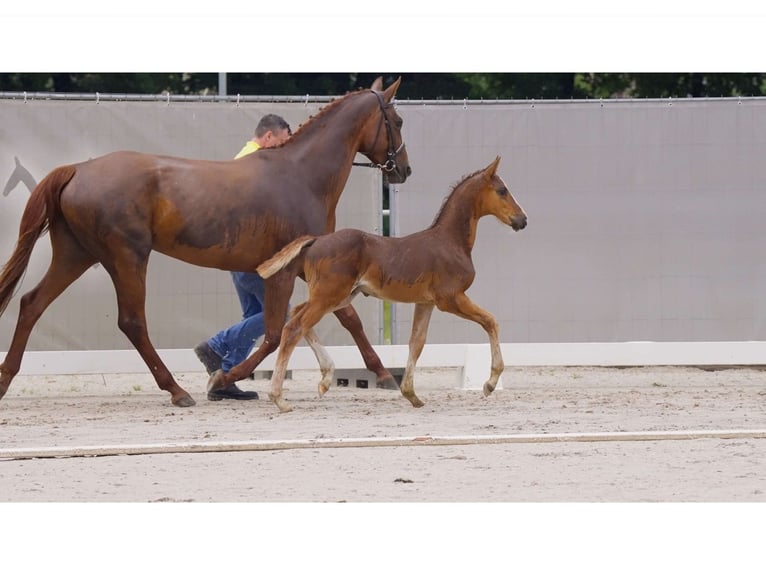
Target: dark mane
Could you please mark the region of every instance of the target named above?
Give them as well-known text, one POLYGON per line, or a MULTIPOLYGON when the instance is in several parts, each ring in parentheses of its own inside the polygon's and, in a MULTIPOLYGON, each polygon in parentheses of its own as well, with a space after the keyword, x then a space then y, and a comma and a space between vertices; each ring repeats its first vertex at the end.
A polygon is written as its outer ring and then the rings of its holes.
POLYGON ((361 88, 356 91, 345 94, 332 100, 319 110, 316 114, 311 116, 302 125, 301 123, 293 135, 294 138, 303 132, 320 118, 334 110, 339 104, 347 99, 348 99, 370 90, 368 89, 361 88))
POLYGON ((428 228, 433 228, 439 221, 447 205, 454 194, 468 181, 483 170, 480 169, 465 176, 453 186, 450 192, 445 197, 430 227, 428 228))

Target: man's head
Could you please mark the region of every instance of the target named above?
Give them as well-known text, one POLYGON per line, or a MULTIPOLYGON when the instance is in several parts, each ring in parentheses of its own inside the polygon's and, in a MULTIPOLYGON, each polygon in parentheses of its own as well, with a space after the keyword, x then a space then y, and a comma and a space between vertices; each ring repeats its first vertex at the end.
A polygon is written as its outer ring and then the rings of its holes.
POLYGON ((253 139, 263 148, 275 147, 285 142, 292 134, 290 127, 286 120, 280 116, 275 114, 268 114, 263 116, 256 127, 253 139))

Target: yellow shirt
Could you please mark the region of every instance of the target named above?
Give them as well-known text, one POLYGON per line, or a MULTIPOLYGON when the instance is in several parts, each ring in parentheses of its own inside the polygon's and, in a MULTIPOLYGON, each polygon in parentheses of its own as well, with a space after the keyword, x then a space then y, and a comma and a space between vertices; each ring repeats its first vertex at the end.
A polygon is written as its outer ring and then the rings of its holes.
POLYGON ((258 150, 261 146, 257 143, 255 141, 249 140, 237 154, 234 159, 236 159, 254 152, 258 150))

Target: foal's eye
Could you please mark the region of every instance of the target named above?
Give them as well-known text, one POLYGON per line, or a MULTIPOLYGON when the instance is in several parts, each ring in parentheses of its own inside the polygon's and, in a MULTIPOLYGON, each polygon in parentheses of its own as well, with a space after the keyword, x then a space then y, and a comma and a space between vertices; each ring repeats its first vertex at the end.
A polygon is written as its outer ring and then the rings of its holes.
POLYGON ((504 187, 497 190, 498 195, 502 197, 506 196, 508 193, 508 192, 507 188, 504 187))

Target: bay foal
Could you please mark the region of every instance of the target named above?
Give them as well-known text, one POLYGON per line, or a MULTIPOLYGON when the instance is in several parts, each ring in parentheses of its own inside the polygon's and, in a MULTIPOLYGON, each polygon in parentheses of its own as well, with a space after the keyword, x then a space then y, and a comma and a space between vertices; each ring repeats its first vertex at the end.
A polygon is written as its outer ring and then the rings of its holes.
POLYGON ((400 390, 415 408, 425 404, 416 396, 413 383, 415 366, 425 343, 433 307, 479 323, 487 333, 491 347, 491 373, 483 388, 485 397, 492 393, 504 368, 498 337, 498 326, 493 316, 472 302, 466 294, 476 275, 471 256, 479 219, 490 214, 517 231, 526 227, 527 217, 497 173, 500 156, 488 166, 466 177, 454 187, 429 228, 403 237, 383 237, 352 229, 343 229, 321 237, 306 236, 295 240, 256 268, 264 279, 279 273, 301 275, 308 284, 308 300, 294 308, 283 330, 269 395, 283 413, 292 410, 282 396, 283 382, 291 352, 302 337, 307 337, 324 368, 318 390, 321 397, 328 389, 335 369, 329 360, 329 368, 311 328, 326 314, 347 305, 359 293, 391 301, 415 304, 408 359, 400 390))

